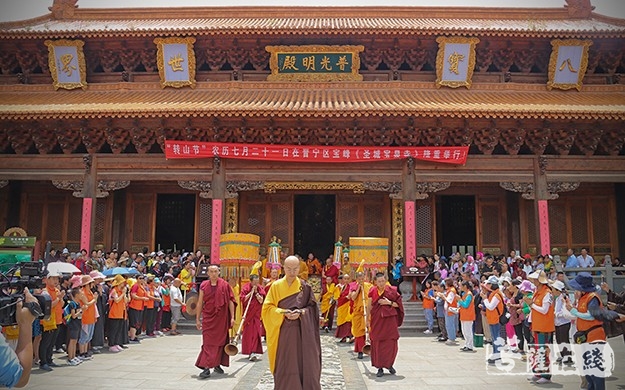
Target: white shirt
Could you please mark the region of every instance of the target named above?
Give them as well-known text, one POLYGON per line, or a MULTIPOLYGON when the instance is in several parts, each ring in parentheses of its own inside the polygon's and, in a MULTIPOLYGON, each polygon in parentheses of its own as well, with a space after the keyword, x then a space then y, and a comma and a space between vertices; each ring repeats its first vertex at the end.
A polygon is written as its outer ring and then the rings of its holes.
POLYGON ((565 306, 564 295, 562 294, 556 298, 554 310, 555 314, 555 326, 560 326, 571 322, 571 321, 567 314, 568 311, 565 310, 565 306))
POLYGON ((170 288, 170 306, 181 307, 179 306, 183 306, 175 300, 177 299, 182 302, 182 294, 179 288, 174 286, 175 285, 171 285, 170 288))
POLYGON ((594 267, 595 263, 595 262, 592 256, 588 255, 587 254, 585 258, 581 255, 577 257, 577 258, 579 265, 579 267, 585 267, 583 268, 590 267, 594 267))

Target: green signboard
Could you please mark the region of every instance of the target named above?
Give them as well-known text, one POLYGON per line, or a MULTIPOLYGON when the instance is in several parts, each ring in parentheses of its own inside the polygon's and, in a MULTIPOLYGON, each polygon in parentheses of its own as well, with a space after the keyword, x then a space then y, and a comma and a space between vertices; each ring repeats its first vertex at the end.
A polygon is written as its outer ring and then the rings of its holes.
POLYGON ((361 81, 363 76, 358 73, 360 66, 360 60, 359 53, 364 50, 364 46, 335 46, 313 45, 306 45, 302 46, 267 46, 266 50, 271 53, 270 64, 272 74, 268 76, 268 81, 361 81))
POLYGON ((9 248, 30 247, 34 247, 36 242, 36 237, 9 236, 0 236, 0 248, 9 248))

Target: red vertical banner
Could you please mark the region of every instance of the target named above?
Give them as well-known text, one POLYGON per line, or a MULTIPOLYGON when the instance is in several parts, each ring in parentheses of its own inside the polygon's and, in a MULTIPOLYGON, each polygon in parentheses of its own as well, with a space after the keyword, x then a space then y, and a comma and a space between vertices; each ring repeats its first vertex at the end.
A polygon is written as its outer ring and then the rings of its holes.
POLYGON ((81 232, 80 249, 86 249, 89 254, 91 250, 91 244, 90 240, 91 234, 92 218, 93 198, 83 198, 82 215, 81 232))
POLYGON ((540 247, 540 254, 546 255, 551 253, 550 246, 550 234, 549 221, 548 200, 538 200, 538 211, 539 225, 540 247))
POLYGON ((404 211, 405 233, 405 263, 407 267, 414 267, 416 258, 416 245, 415 222, 415 201, 404 201, 404 211))
POLYGON ((210 259, 212 264, 220 264, 220 238, 222 231, 223 199, 212 199, 212 219, 211 242, 211 255, 210 259))

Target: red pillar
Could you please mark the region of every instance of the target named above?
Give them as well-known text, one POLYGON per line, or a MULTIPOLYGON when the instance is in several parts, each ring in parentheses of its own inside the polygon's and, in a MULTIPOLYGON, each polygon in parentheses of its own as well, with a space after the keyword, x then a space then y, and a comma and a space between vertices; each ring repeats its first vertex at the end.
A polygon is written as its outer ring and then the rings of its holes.
POLYGON ((416 245, 415 222, 415 201, 409 200, 411 201, 404 201, 404 212, 405 234, 405 263, 407 267, 412 267, 415 265, 416 253, 416 245))
POLYGON ((540 243, 540 254, 546 255, 551 253, 550 246, 549 214, 548 209, 548 200, 537 200, 538 214, 539 231, 540 243))
POLYGON ((210 258, 212 264, 220 264, 220 237, 222 233, 223 199, 212 199, 212 215, 211 254, 210 258))
POLYGON ((82 215, 81 232, 80 249, 86 249, 89 253, 92 248, 91 244, 92 230, 93 201, 93 198, 87 198, 83 198, 82 215))

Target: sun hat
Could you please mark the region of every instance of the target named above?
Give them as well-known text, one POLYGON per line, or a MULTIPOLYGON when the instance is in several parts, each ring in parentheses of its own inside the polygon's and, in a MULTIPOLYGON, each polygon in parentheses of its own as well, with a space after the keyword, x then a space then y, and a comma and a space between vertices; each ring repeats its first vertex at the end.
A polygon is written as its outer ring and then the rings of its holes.
POLYGON ((93 279, 90 275, 82 275, 81 278, 81 286, 87 285, 88 284, 95 281, 93 279))
POLYGON ((107 277, 100 272, 96 270, 92 271, 91 271, 89 275, 93 280, 100 279, 104 280, 107 277))
POLYGON ((125 282, 125 280, 123 276, 118 274, 119 275, 116 275, 111 284, 114 287, 119 285, 125 282))
POLYGON ((81 282, 82 278, 81 275, 73 275, 70 280, 72 289, 77 288, 82 286, 81 282))
POLYGON ((501 279, 501 284, 504 284, 502 283, 507 282, 508 284, 512 284, 512 280, 511 279, 509 276, 506 276, 501 279))
POLYGON ((592 275, 586 272, 581 272, 577 274, 574 280, 569 282, 570 287, 576 290, 584 292, 592 292, 596 291, 596 287, 593 281, 592 275))
POLYGON ((492 275, 484 282, 488 284, 499 285, 499 280, 496 276, 492 275))
POLYGON ((548 284, 549 282, 545 272, 542 270, 538 271, 536 271, 527 275, 528 279, 536 279, 542 284, 548 284))
POLYGON ((557 280, 551 283, 551 287, 561 292, 564 290, 565 286, 563 282, 559 280, 557 280))
POLYGON ((535 286, 528 280, 524 280, 521 284, 519 288, 522 292, 531 292, 535 291, 535 286))

